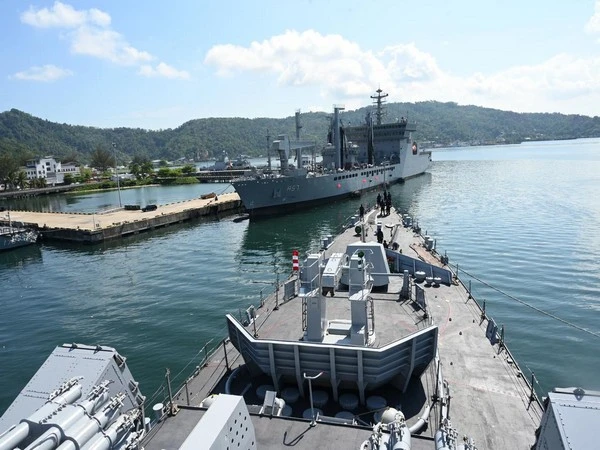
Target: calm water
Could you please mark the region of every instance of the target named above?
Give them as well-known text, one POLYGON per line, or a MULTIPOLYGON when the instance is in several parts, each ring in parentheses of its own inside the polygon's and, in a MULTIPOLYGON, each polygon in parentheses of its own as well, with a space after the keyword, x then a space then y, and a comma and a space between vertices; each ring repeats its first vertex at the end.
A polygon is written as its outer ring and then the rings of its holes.
MULTIPOLYGON (((368 196, 265 221, 233 223, 230 218, 185 224, 94 247, 52 243, 0 255, 0 412, 1 414, 57 344, 71 341, 114 346, 125 356, 145 395, 161 394, 165 367, 186 375, 199 360, 198 350, 212 338, 225 336, 224 314, 258 303, 259 291, 270 292, 278 273, 283 278, 291 270, 291 250, 317 246, 321 235, 336 232, 347 217, 356 212, 361 201, 372 203, 376 193, 368 196)), ((447 251, 452 264, 527 303, 591 331, 600 334, 600 140, 577 140, 512 146, 441 150, 434 153, 434 163, 428 174, 392 188, 395 206, 417 218, 425 231, 437 239, 438 250, 447 251)), ((486 300, 488 312, 506 327, 506 341, 527 376, 534 370, 540 382, 540 392, 559 384, 599 389, 600 358, 597 351, 599 339, 531 309, 479 283, 472 284, 475 297, 486 300)), ((32 204, 11 205, 42 210, 88 211, 117 204, 116 192, 33 199, 32 204)), ((163 203, 195 197, 206 192, 222 192, 226 185, 196 185, 122 191, 123 202, 163 203)))

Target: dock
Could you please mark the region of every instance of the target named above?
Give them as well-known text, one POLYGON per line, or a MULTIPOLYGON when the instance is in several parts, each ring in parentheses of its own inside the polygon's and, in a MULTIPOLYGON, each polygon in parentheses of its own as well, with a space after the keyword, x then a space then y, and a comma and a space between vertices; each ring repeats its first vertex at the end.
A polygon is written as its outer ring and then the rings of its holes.
MULTIPOLYGON (((441 367, 444 382, 448 386, 450 395, 446 403, 435 395, 424 402, 432 401, 427 427, 412 439, 412 450, 432 448, 442 411, 447 408, 453 424, 462 435, 469 435, 479 449, 528 448, 535 442, 535 431, 541 420, 543 408, 528 379, 502 340, 494 330, 493 337, 488 330, 494 323, 454 272, 450 284, 423 284, 427 306, 427 315, 421 320, 412 311, 413 303, 398 298, 402 284, 399 277, 393 278, 387 293, 372 294, 375 302, 375 317, 389 316, 395 327, 424 327, 431 323, 438 326, 439 363, 432 364, 424 379, 432 387, 439 383, 436 367, 441 367), (408 316, 397 314, 403 310, 408 316)), ((166 401, 163 419, 153 428, 145 442, 145 449, 152 450, 164 448, 174 436, 187 435, 182 430, 196 423, 207 410, 201 405, 204 398, 222 391, 225 376, 245 362, 228 337, 220 341, 207 344, 201 351, 202 358, 195 371, 178 391, 174 385, 172 402, 166 401)), ((293 419, 252 413, 251 420, 256 432, 258 448, 278 448, 285 442, 294 442, 297 449, 322 448, 357 448, 357 444, 370 436, 370 426, 350 426, 342 427, 325 423, 312 427, 300 418, 293 419), (323 442, 324 432, 318 429, 326 425, 327 444, 323 442)), ((283 282, 274 294, 265 298, 257 297, 253 308, 256 319, 245 326, 247 333, 268 339, 295 332, 294 341, 301 335, 300 301, 295 295, 285 298, 283 282)), ((377 217, 377 211, 370 211, 365 225, 367 241, 372 241, 377 221, 382 222, 386 241, 396 244, 403 254, 448 270, 447 259, 428 246, 425 237, 412 228, 403 226, 401 217, 395 212, 386 217, 377 217)), ((324 249, 326 257, 345 251, 347 245, 358 240, 353 226, 343 231, 324 249)), ((410 399, 401 399, 407 422, 413 425, 423 412, 412 410, 410 399)), ((269 377, 252 380, 244 390, 252 403, 254 391, 263 383, 271 382, 269 377)), ((344 293, 337 293, 329 302, 333 311, 344 298, 344 293)), ((307 401, 301 399, 293 408, 297 412, 307 407, 307 401)), ((322 409, 336 408, 331 399, 322 409)))
MULTIPOLYGON (((10 211, 10 217, 13 222, 22 222, 24 226, 32 228, 38 231, 44 239, 51 239, 89 244, 94 244, 120 238, 198 218, 237 213, 241 207, 241 201, 237 193, 228 193, 208 198, 200 198, 157 206, 155 210, 116 208, 108 211, 97 213, 51 212, 10 211)), ((3 219, 5 213, 0 213, 0 219, 3 219)), ((7 222, 6 218, 0 222, 7 222)))

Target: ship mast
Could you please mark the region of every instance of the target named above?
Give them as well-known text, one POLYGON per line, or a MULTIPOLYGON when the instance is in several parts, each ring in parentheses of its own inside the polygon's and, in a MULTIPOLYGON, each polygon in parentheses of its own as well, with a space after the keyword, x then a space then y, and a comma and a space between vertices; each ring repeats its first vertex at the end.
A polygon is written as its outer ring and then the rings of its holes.
POLYGON ((267 143, 267 150, 268 166, 268 170, 270 173, 272 168, 271 165, 271 159, 270 142, 270 138, 269 131, 267 128, 267 133, 266 137, 267 143))
POLYGON ((376 114, 376 125, 382 125, 382 120, 384 113, 383 106, 386 102, 385 98, 390 94, 382 94, 383 91, 379 88, 376 92, 377 94, 371 97, 374 101, 373 103, 376 107, 375 116, 376 114))
POLYGON ((300 110, 296 110, 295 115, 295 121, 296 139, 297 141, 300 140, 300 131, 303 127, 300 121, 300 115, 301 111, 300 110))

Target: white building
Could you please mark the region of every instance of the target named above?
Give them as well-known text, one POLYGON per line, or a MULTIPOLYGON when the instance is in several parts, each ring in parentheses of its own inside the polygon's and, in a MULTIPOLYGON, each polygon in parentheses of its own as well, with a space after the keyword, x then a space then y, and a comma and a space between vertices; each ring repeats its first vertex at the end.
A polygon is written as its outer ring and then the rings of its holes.
POLYGON ((48 156, 46 157, 27 161, 24 171, 27 175, 27 179, 30 180, 37 178, 45 178, 48 185, 60 184, 64 182, 64 174, 69 173, 75 175, 79 174, 79 168, 75 164, 70 162, 63 165, 52 156, 48 156))

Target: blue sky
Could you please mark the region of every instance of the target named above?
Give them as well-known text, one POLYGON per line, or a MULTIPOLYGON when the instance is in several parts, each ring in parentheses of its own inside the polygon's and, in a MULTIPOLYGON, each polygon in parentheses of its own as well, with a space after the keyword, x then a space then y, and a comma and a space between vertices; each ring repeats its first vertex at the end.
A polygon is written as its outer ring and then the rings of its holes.
POLYGON ((330 111, 333 104, 344 104, 348 110, 367 105, 372 92, 379 86, 390 94, 389 101, 451 101, 522 112, 554 112, 600 115, 600 0, 556 1, 521 0, 391 1, 246 1, 176 0, 169 2, 149 0, 56 1, 1 0, 0 5, 1 72, 0 111, 15 108, 54 122, 105 127, 174 128, 191 119, 209 117, 286 117, 297 109, 330 111))

